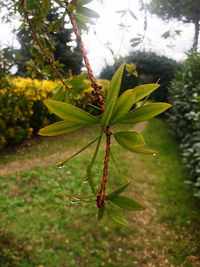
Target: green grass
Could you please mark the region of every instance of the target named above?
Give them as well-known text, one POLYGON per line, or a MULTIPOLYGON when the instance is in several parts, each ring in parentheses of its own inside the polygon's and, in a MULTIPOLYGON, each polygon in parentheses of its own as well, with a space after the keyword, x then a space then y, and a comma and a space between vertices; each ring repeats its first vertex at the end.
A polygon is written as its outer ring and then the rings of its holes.
MULTIPOLYGON (((141 201, 147 206, 147 210, 140 213, 129 212, 124 214, 129 218, 129 227, 125 228, 114 224, 105 217, 102 222, 97 223, 97 209, 94 202, 73 204, 57 197, 57 192, 76 194, 91 194, 88 184, 82 182, 85 174, 85 167, 91 159, 92 153, 76 158, 68 163, 64 169, 58 169, 54 167, 42 167, 10 175, 0 177, 0 188, 1 192, 0 199, 0 266, 18 266, 27 267, 43 265, 48 267, 61 266, 71 267, 76 266, 86 266, 93 267, 104 266, 109 267, 146 266, 150 262, 156 267, 159 263, 164 266, 165 260, 176 266, 193 266, 187 257, 191 255, 196 256, 200 252, 199 247, 200 242, 199 211, 198 203, 194 200, 188 188, 184 185, 185 171, 181 164, 178 146, 169 133, 166 123, 155 119, 150 121, 144 133, 145 139, 150 146, 159 152, 157 157, 131 154, 115 144, 113 150, 124 173, 133 180, 125 195, 132 196, 141 201), (155 250, 156 256, 149 256, 155 250)), ((55 152, 56 146, 66 148, 77 148, 86 141, 92 139, 96 133, 92 128, 87 131, 83 131, 80 139, 80 134, 67 135, 60 139, 54 138, 55 143, 45 140, 40 143, 42 149, 49 148, 48 152, 42 153, 42 157, 55 152)), ((98 191, 102 173, 104 150, 100 152, 93 170, 96 188, 98 191)), ((108 181, 107 188, 114 188, 122 183, 117 171, 110 160, 108 181)), ((20 158, 29 158, 39 154, 39 146, 26 151, 20 158), (33 153, 30 157, 29 153, 33 153)), ((18 157, 17 152, 11 160, 18 157)))

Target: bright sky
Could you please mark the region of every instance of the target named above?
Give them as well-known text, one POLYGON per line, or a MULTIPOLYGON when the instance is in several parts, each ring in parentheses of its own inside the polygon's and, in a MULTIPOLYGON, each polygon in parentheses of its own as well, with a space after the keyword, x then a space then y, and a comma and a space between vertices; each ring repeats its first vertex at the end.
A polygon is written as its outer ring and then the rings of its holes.
MULTIPOLYGON (((103 4, 100 0, 96 1, 87 6, 95 10, 100 15, 99 19, 95 20, 96 24, 91 27, 88 34, 84 34, 83 37, 84 43, 95 75, 98 75, 105 64, 113 64, 113 59, 111 53, 105 44, 109 43, 116 56, 117 55, 125 56, 131 51, 137 50, 140 47, 132 48, 130 46, 130 39, 137 37, 137 34, 143 34, 144 15, 144 11, 140 11, 139 6, 139 0, 103 0, 103 4), (135 14, 138 19, 136 20, 129 15, 123 18, 115 11, 127 9, 128 8, 135 14), (119 25, 121 22, 130 25, 128 32, 124 32, 120 29, 119 25), (95 30, 96 36, 94 33, 95 30)), ((156 16, 148 14, 148 25, 146 35, 151 41, 151 44, 145 44, 145 50, 149 50, 154 51, 161 55, 165 55, 176 59, 181 60, 185 58, 185 52, 191 49, 194 32, 193 25, 189 24, 184 24, 175 20, 168 22, 164 22, 156 16), (182 30, 181 36, 177 36, 175 40, 166 39, 161 38, 161 35, 168 30, 172 31, 177 30, 182 30), (173 48, 167 47, 173 43, 173 48)), ((0 24, 0 44, 12 44, 17 45, 11 33, 14 25, 8 25, 0 24)), ((16 22, 14 27, 18 27, 18 23, 16 22)))

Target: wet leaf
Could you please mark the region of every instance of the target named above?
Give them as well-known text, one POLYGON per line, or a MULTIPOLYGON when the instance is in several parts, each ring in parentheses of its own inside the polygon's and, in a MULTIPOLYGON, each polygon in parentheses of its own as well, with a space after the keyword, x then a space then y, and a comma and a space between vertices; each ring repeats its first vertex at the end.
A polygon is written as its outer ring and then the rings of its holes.
POLYGON ((77 152, 71 156, 64 160, 56 164, 57 167, 62 166, 63 166, 71 159, 72 159, 85 150, 99 139, 101 138, 99 137, 98 137, 92 141, 88 144, 82 148, 77 152))
POLYGON ((129 131, 130 132, 120 132, 114 133, 114 136, 117 142, 124 148, 130 151, 132 151, 132 149, 137 147, 144 146, 145 144, 145 142, 141 134, 137 132, 133 132, 129 131))

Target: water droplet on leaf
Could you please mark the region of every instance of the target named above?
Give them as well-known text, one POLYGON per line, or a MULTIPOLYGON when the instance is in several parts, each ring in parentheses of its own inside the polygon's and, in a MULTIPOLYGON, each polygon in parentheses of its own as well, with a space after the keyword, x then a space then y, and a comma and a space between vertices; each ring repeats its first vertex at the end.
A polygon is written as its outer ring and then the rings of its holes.
POLYGON ((69 201, 73 204, 77 203, 77 201, 70 199, 69 201))
POLYGON ((56 167, 60 169, 65 167, 65 165, 59 165, 56 167))

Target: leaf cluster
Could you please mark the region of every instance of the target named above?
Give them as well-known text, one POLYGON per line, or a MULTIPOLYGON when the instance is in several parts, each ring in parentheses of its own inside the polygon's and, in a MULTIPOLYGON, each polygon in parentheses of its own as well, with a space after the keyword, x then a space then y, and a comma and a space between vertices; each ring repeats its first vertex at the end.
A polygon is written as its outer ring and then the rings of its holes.
MULTIPOLYGON (((152 118, 168 109, 172 105, 165 103, 154 103, 140 106, 133 109, 134 104, 145 98, 159 87, 159 84, 144 84, 128 90, 119 97, 119 92, 121 85, 122 78, 125 66, 124 62, 118 69, 111 80, 106 99, 104 113, 98 116, 94 116, 68 103, 54 100, 46 100, 45 103, 49 110, 58 116, 62 120, 51 125, 47 126, 39 131, 39 134, 45 136, 53 136, 74 131, 82 127, 93 125, 96 125, 100 132, 98 137, 82 148, 69 158, 65 159, 57 164, 58 167, 63 167, 71 159, 76 156, 95 142, 97 142, 96 148, 92 160, 87 166, 85 180, 87 180, 95 197, 97 196, 93 179, 92 169, 100 146, 102 134, 106 134, 106 130, 108 126, 112 129, 112 125, 119 124, 133 124, 147 120, 152 118)), ((132 152, 150 154, 155 155, 156 152, 151 150, 146 149, 144 139, 141 134, 135 131, 121 131, 119 132, 112 132, 113 136, 119 145, 120 145, 125 149, 132 152)), ((115 205, 121 208, 134 211, 143 210, 144 206, 139 203, 135 200, 120 195, 128 186, 130 184, 130 180, 122 176, 123 180, 125 180, 125 184, 110 194, 106 196, 105 202, 111 202, 115 205)), ((99 210, 98 218, 102 219, 105 209, 112 220, 125 226, 127 223, 124 217, 119 212, 108 205, 106 207, 102 206, 99 210)), ((82 197, 65 195, 73 201, 81 201, 82 197)), ((113 154, 111 154, 116 167, 119 168, 113 154)))

